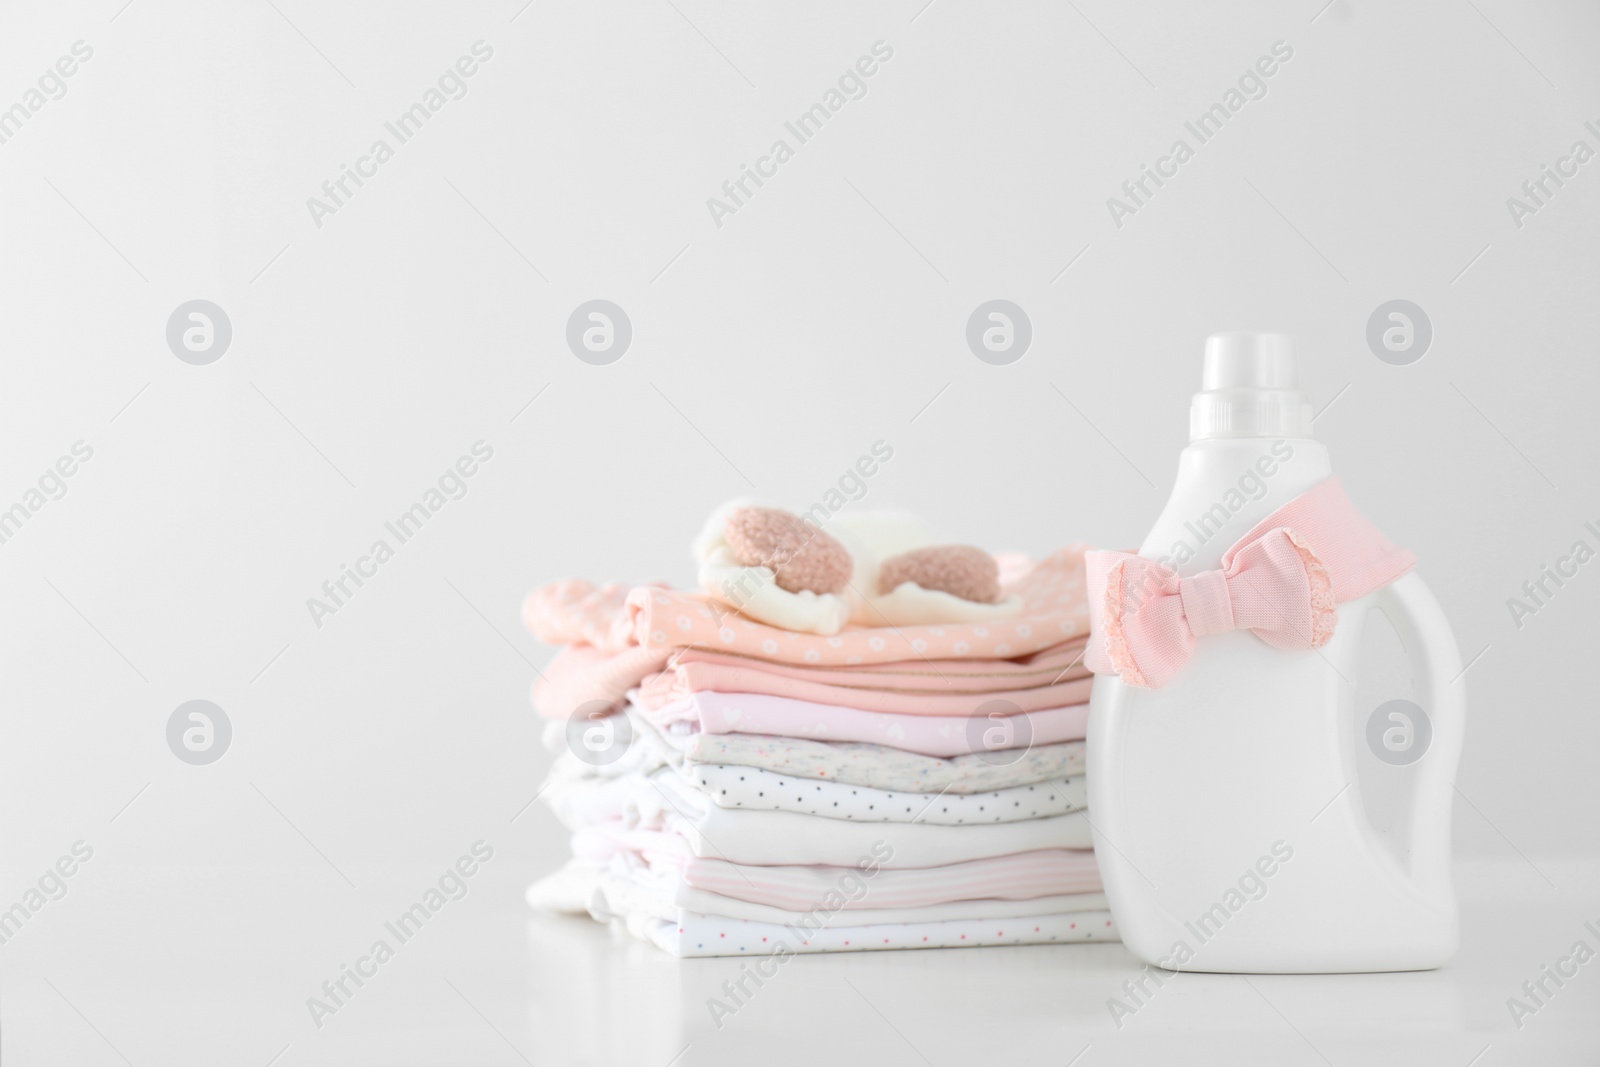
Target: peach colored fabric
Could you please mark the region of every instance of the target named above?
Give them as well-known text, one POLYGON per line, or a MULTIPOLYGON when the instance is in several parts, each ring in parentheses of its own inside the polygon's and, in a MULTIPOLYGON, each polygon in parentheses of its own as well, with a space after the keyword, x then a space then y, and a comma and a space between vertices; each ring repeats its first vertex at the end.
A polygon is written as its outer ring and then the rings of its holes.
POLYGON ((544 668, 532 688, 532 703, 540 715, 550 718, 568 718, 596 700, 611 706, 620 705, 626 693, 646 677, 661 672, 672 654, 672 649, 645 649, 635 646, 621 652, 611 653, 586 645, 572 645, 563 649, 544 668))
MULTIPOLYGON (((544 585, 529 595, 523 603, 522 618, 526 627, 539 641, 553 645, 587 645, 606 652, 620 652, 635 644, 632 637, 632 624, 625 607, 629 592, 635 587, 612 582, 600 587, 582 579, 568 579, 544 585)), ((666 588, 660 583, 650 583, 638 588, 666 588)))
POLYGON ((1083 560, 1086 547, 1080 544, 1061 549, 1040 561, 1004 587, 1004 594, 1021 596, 1025 604, 1021 615, 1003 622, 889 627, 850 626, 831 637, 777 629, 711 605, 703 594, 666 589, 635 588, 627 595, 626 608, 632 621, 633 639, 646 648, 700 648, 721 650, 781 663, 838 666, 926 659, 1007 659, 1029 655, 1089 631, 1083 560))
POLYGON ((711 664, 758 669, 780 676, 836 686, 904 691, 957 692, 990 692, 1039 687, 1086 676, 1090 673, 1082 658, 1088 638, 1079 637, 1017 660, 932 660, 914 659, 884 664, 866 664, 838 667, 800 666, 703 649, 682 649, 669 664, 711 664))
POLYGON ((675 663, 666 671, 643 680, 636 700, 642 707, 654 709, 681 700, 694 693, 707 691, 778 696, 869 711, 934 716, 972 716, 991 701, 1003 700, 1013 707, 1003 714, 1058 708, 1087 701, 1093 679, 1084 670, 1077 679, 1043 687, 992 692, 936 692, 925 689, 913 691, 834 686, 784 676, 756 667, 732 667, 709 663, 675 663))

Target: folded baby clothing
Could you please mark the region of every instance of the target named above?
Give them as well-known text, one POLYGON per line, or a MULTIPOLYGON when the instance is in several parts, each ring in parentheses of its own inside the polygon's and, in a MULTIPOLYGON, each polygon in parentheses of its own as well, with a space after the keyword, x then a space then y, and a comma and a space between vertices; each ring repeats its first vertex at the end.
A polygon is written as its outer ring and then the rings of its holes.
POLYGON ((974 692, 1035 688, 1089 675, 1082 658, 1088 638, 1080 637, 1060 642, 1034 654, 1009 660, 931 659, 827 667, 774 661, 718 651, 690 648, 679 651, 676 663, 713 663, 754 668, 776 675, 844 687, 852 690, 873 689, 935 693, 974 692))
MULTIPOLYGON (((927 867, 1042 848, 1090 848, 1088 821, 1066 796, 1075 793, 1081 802, 1081 783, 1060 791, 1054 783, 1037 791, 1055 798, 1057 813, 1022 819, 987 819, 981 810, 998 804, 986 794, 970 801, 976 820, 933 822, 917 814, 903 820, 834 819, 780 807, 762 810, 723 807, 672 768, 659 768, 647 775, 633 774, 611 779, 593 787, 569 782, 547 791, 551 805, 570 828, 594 827, 613 823, 629 829, 666 830, 684 838, 693 854, 755 865, 802 863, 847 866, 857 862, 880 839, 888 841, 893 853, 879 859, 882 866, 927 867)), ((785 794, 785 802, 793 805, 793 791, 785 794)))
MULTIPOLYGON (((674 653, 691 650, 730 653, 778 665, 836 667, 863 665, 924 671, 953 659, 989 670, 1049 650, 1061 654, 1062 646, 1089 634, 1083 563, 1086 546, 1076 544, 1020 569, 1005 587, 1022 601, 1021 614, 1003 622, 849 627, 832 636, 787 631, 738 614, 736 609, 699 593, 651 585, 628 590, 571 579, 537 589, 524 600, 522 619, 536 638, 563 647, 534 686, 534 708, 547 717, 565 718, 576 708, 598 700, 614 705, 645 679, 666 669, 674 653)), ((1019 687, 1005 683, 1003 666, 990 691, 1000 693, 1019 687)))
MULTIPOLYGON (((613 912, 628 912, 672 922, 681 922, 685 915, 715 915, 726 919, 761 923, 799 929, 814 912, 810 910, 792 911, 754 904, 701 891, 680 887, 675 891, 637 886, 625 877, 604 872, 599 879, 600 908, 613 912)), ((922 908, 892 909, 870 909, 852 913, 830 912, 817 918, 817 927, 846 926, 864 930, 889 925, 948 922, 966 919, 1001 920, 1106 910, 1106 900, 1102 894, 1082 894, 1070 897, 1041 898, 1029 901, 963 901, 922 908)))
POLYGON ((974 919, 858 927, 840 926, 800 927, 736 920, 722 916, 682 913, 676 922, 639 914, 618 916, 597 908, 591 912, 598 919, 607 920, 681 958, 774 954, 780 944, 791 954, 912 949, 949 948, 1119 941, 1109 910, 1009 919, 974 919))
POLYGON ((660 831, 629 829, 610 824, 586 827, 572 833, 573 855, 596 870, 615 865, 619 857, 675 872, 686 885, 738 899, 793 910, 803 910, 835 890, 845 890, 841 910, 859 910, 864 907, 917 907, 963 900, 1026 900, 1055 895, 1100 893, 1102 884, 1091 852, 1068 849, 1039 850, 925 868, 875 869, 870 861, 842 872, 835 868, 795 865, 742 865, 719 859, 695 856, 682 838, 660 831), (871 900, 851 892, 862 878, 872 880, 871 900))
POLYGON ((754 735, 722 735, 690 734, 684 738, 683 759, 688 763, 736 764, 805 777, 889 790, 924 792, 976 793, 1067 778, 1084 773, 1084 742, 1073 742, 1030 748, 966 754, 948 758, 930 757, 874 744, 847 742, 821 742, 808 739, 754 735))
MULTIPOLYGON (((961 900, 1025 900, 1059 895, 1100 893, 1101 882, 1091 854, 1080 850, 1054 849, 1019 853, 928 868, 887 869, 877 872, 871 890, 871 903, 883 907, 919 907, 961 900)), ((712 858, 669 856, 656 861, 676 864, 686 884, 712 892, 786 909, 803 910, 836 888, 821 868, 800 866, 740 866, 712 858)), ((845 904, 845 910, 853 910, 854 902, 845 904)))
MULTIPOLYGON (((990 698, 990 692, 906 690, 840 687, 793 678, 758 669, 676 661, 668 663, 668 670, 646 678, 640 685, 638 703, 647 707, 676 702, 694 693, 708 691, 781 696, 827 705, 898 714, 958 717, 970 716, 978 702, 973 697, 990 698)), ((1093 678, 1084 672, 1074 677, 1063 677, 1055 684, 1036 688, 1004 690, 1008 713, 1063 707, 1086 701, 1093 678)))
POLYGON ((980 823, 1024 821, 1084 810, 1086 795, 1085 778, 1079 777, 976 794, 938 793, 900 793, 830 781, 816 781, 750 767, 698 764, 687 767, 689 781, 719 807, 752 810, 779 810, 866 822, 922 822, 935 825, 963 825, 980 823))
POLYGON ((538 639, 561 646, 531 694, 556 758, 540 797, 571 832, 572 860, 528 889, 531 907, 582 913, 679 956, 700 956, 1062 943, 1116 939, 1091 849, 1083 755, 1090 677, 1082 662, 1088 628, 1081 544, 1036 561, 941 543, 916 520, 897 514, 837 515, 825 525, 746 500, 715 511, 693 546, 699 589, 561 581, 537 589, 524 601, 523 620, 538 639))
POLYGON ((758 734, 825 741, 870 743, 928 756, 950 757, 973 753, 972 731, 980 732, 985 751, 1015 749, 1031 744, 1045 745, 1085 738, 1089 706, 1085 703, 1014 714, 1001 705, 988 714, 964 720, 948 716, 901 715, 760 694, 701 691, 670 704, 636 709, 643 718, 665 731, 687 723, 685 730, 703 734, 758 734))

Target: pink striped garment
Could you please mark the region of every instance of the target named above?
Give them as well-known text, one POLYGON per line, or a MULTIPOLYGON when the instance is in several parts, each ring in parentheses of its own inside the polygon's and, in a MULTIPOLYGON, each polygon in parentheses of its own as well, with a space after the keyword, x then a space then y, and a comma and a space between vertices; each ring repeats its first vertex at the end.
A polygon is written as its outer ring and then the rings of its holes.
POLYGON ((1100 892, 1102 887, 1092 850, 1049 849, 920 869, 880 869, 869 876, 853 868, 809 866, 748 866, 711 858, 648 854, 650 861, 680 867, 685 885, 749 902, 798 911, 814 908, 831 891, 840 891, 840 880, 850 874, 868 886, 864 895, 843 905, 846 910, 922 907, 963 900, 1026 900, 1058 895, 1100 892))

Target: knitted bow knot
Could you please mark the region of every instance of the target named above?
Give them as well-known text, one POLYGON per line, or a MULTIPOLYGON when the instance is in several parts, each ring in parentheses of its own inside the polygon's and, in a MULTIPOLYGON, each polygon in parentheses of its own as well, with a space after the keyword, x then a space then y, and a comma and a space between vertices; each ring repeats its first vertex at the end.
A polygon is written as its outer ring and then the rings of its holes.
POLYGON ((1391 545, 1349 502, 1337 480, 1330 478, 1268 516, 1223 555, 1219 568, 1184 577, 1165 564, 1126 552, 1096 551, 1086 555, 1092 633, 1084 662, 1095 673, 1116 673, 1131 686, 1162 687, 1192 657, 1198 637, 1244 628, 1275 648, 1294 651, 1320 647, 1332 637, 1337 623, 1336 604, 1359 598, 1399 577, 1414 565, 1414 556, 1391 545))

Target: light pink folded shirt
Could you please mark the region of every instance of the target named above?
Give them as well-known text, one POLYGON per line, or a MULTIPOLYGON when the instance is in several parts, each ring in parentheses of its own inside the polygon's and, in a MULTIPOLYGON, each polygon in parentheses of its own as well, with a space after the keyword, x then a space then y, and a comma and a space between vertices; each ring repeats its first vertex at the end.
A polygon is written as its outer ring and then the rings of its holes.
POLYGON ((971 661, 959 664, 965 671, 939 667, 951 690, 939 693, 940 676, 902 673, 880 668, 847 677, 852 687, 808 679, 838 677, 843 670, 793 667, 723 656, 698 650, 648 649, 635 646, 613 654, 584 644, 565 647, 545 666, 532 689, 533 705, 545 717, 565 719, 596 700, 607 707, 619 705, 630 690, 639 689, 638 702, 645 707, 662 707, 703 691, 758 693, 879 712, 937 716, 965 716, 977 713, 993 700, 1005 700, 1014 711, 1045 710, 1087 701, 1093 679, 1081 662, 1082 642, 1072 642, 1061 650, 1046 650, 1048 670, 985 672, 978 668, 1006 666, 1003 662, 971 661), (1054 673, 1056 683, 1029 689, 1003 688, 1009 682, 1054 673), (915 688, 898 688, 908 680, 915 688))
MULTIPOLYGON (((1026 900, 1049 896, 1101 892, 1102 886, 1092 849, 1042 849, 927 868, 903 869, 884 867, 863 880, 871 887, 866 895, 844 907, 882 909, 930 906, 960 900, 1026 900)), ((574 854, 592 864, 602 865, 620 850, 634 852, 656 870, 674 872, 690 887, 741 900, 791 910, 811 909, 848 872, 862 873, 855 868, 803 865, 756 866, 694 856, 679 837, 658 831, 624 830, 617 826, 601 825, 576 832, 571 840, 574 854)))
POLYGON ((936 715, 969 715, 988 702, 1001 697, 1013 704, 1013 711, 1031 711, 1065 706, 1086 700, 1092 676, 1083 662, 1084 641, 1078 638, 1019 660, 983 661, 962 660, 901 662, 888 664, 835 667, 794 666, 699 649, 686 649, 673 656, 665 670, 642 681, 637 703, 655 708, 703 691, 758 693, 873 711, 936 715))
POLYGON ((655 708, 641 708, 641 713, 659 726, 688 722, 706 734, 751 734, 878 744, 929 756, 948 758, 980 752, 1081 740, 1086 736, 1087 703, 996 717, 980 716, 978 726, 951 717, 869 711, 777 696, 710 691, 693 693, 687 698, 655 708))
MULTIPOLYGON (((1049 896, 1101 892, 1101 882, 1092 850, 1050 849, 913 870, 880 869, 864 880, 870 888, 859 901, 846 901, 843 911, 853 907, 878 909, 922 907, 966 900, 1029 900, 1049 896)), ((691 857, 683 863, 682 878, 687 886, 746 901, 789 910, 808 910, 838 885, 841 869, 824 867, 758 867, 738 865, 712 858, 691 857)))
POLYGON ((643 680, 635 701, 646 709, 677 702, 695 693, 710 691, 778 696, 869 711, 940 717, 966 717, 998 708, 1004 713, 1040 710, 1086 702, 1093 682, 1090 676, 1044 688, 985 693, 935 693, 835 687, 786 678, 759 669, 722 667, 714 664, 681 664, 670 670, 643 680))

